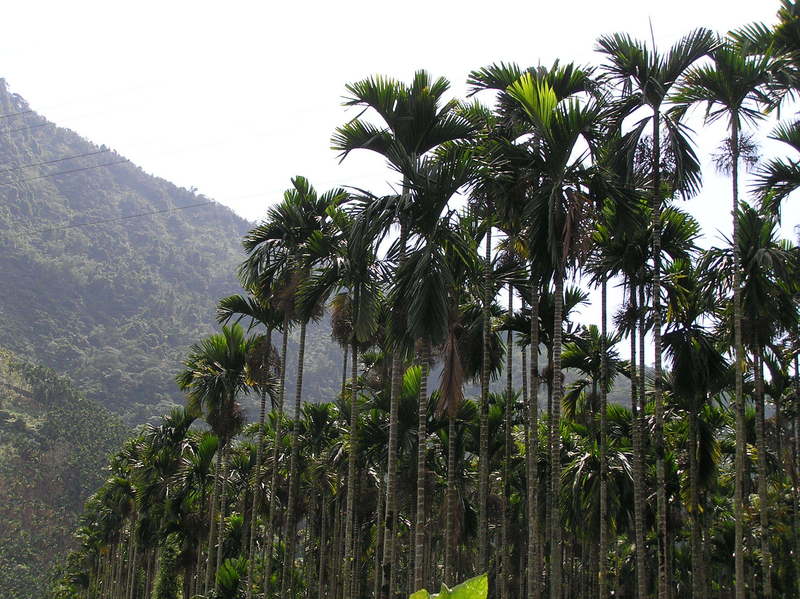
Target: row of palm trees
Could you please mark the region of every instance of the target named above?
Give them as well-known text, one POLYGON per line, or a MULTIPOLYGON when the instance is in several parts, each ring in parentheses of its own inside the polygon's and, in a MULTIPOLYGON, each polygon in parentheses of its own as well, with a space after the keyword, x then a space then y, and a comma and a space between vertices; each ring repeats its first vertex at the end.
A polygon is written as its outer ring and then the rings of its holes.
MULTIPOLYGON (((747 130, 797 91, 797 7, 786 1, 775 27, 752 25, 724 38, 700 28, 664 52, 619 33, 599 39, 600 67, 556 63, 550 68, 497 63, 469 74, 470 101, 447 100, 449 82, 418 71, 409 84, 377 76, 348 85, 346 104, 362 111, 335 131, 331 144, 344 160, 357 149, 378 152, 398 178, 398 192, 380 197, 362 190, 336 189, 320 194, 301 176, 243 241, 247 256, 239 273, 245 293, 219 301, 220 332, 194 346, 177 381, 187 394, 187 407, 140 433, 112 462, 112 478, 88 504, 80 550, 71 557, 60 587, 65 596, 138 597, 205 596, 392 597, 489 570, 492 596, 509 597, 791 597, 800 592, 800 538, 797 247, 776 238, 781 204, 800 182, 798 161, 774 160, 759 166, 753 206, 739 200, 739 164, 752 146, 747 130), (675 204, 700 190, 700 165, 684 118, 699 105, 707 122, 724 119, 729 127, 718 160, 732 174, 732 234, 719 249, 698 250, 699 224, 675 204), (341 394, 330 403, 302 403, 306 329, 329 308, 334 338, 344 352, 341 394), (579 327, 569 316, 588 296, 569 281, 600 288, 600 326, 579 327), (293 329, 299 336, 294 403, 286 404, 287 339, 293 329), (259 421, 246 430, 238 398, 248 390, 261 394, 259 421), (608 284, 621 286, 625 301, 608 327, 608 284), (629 409, 607 399, 629 385, 629 409), (630 360, 618 357, 623 336, 629 338, 630 360), (468 381, 481 385, 474 399, 464 398, 468 381), (189 428, 201 416, 209 430, 189 428)), ((786 121, 772 135, 800 151, 800 125, 786 121)))

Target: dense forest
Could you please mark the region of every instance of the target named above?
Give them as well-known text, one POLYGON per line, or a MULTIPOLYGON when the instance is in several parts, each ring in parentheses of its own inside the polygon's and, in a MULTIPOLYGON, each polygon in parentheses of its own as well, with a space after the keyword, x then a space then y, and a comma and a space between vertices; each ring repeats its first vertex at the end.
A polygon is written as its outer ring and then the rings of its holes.
MULTIPOLYGON (((182 400, 172 381, 180 365, 179 358, 196 338, 213 332, 215 298, 238 290, 234 269, 243 256, 239 241, 249 224, 221 205, 142 171, 105 146, 98 146, 36 114, 19 95, 10 93, 4 80, 0 83, 0 182, 0 343, 18 354, 70 376, 88 397, 121 415, 128 424, 137 425, 162 414, 182 400)), ((323 324, 310 349, 320 370, 311 369, 310 390, 320 397, 329 396, 335 389, 325 375, 338 357, 328 349, 328 333, 323 324)))
POLYGON ((453 99, 447 81, 419 70, 409 83, 378 75, 345 85, 345 105, 361 109, 332 133, 332 147, 344 161, 355 151, 383 155, 398 192, 380 197, 351 187, 320 191, 300 175, 243 238, 244 255, 235 271, 244 292, 217 299, 218 333, 197 337, 175 379, 186 403, 140 429, 110 461, 107 480, 87 501, 73 550, 52 590, 53 597, 87 599, 309 597, 329 599, 423 597, 441 585, 443 598, 785 598, 800 596, 800 286, 800 249, 796 239, 780 239, 779 221, 800 181, 800 124, 790 102, 800 91, 800 4, 784 0, 773 25, 753 24, 723 35, 699 27, 664 49, 621 33, 598 38, 596 65, 557 62, 551 66, 486 65, 468 74, 469 97, 453 99), (701 190, 701 159, 695 149, 690 119, 726 125, 715 162, 730 179, 730 235, 706 250, 698 246, 701 226, 681 205, 701 190), (322 317, 329 319, 340 368, 327 374, 337 388, 321 402, 311 402, 305 383, 309 330, 322 317), (783 144, 786 158, 757 159, 753 133, 762 128, 783 144), (575 310, 593 298, 601 304, 595 324, 576 323, 575 310), (609 392, 626 380, 626 403, 609 402, 609 392), (242 402, 259 401, 258 416, 248 422, 242 402), (622 306, 609 311, 610 288, 622 290, 622 306), (743 168, 751 168, 755 184, 744 185, 743 168))
POLYGON ((15 599, 46 596, 57 560, 63 559, 72 544, 72 534, 87 497, 102 484, 106 476, 105 466, 112 453, 117 451, 130 432, 115 416, 97 404, 85 398, 64 378, 45 368, 31 364, 4 350, 0 350, 0 515, 0 572, 0 596, 15 599))

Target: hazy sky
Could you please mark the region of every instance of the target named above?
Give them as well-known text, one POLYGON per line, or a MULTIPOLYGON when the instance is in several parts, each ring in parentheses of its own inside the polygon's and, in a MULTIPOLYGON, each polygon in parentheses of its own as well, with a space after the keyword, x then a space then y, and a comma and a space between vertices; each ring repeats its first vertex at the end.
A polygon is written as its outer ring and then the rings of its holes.
MULTIPOLYGON (((257 219, 297 173, 308 176, 318 189, 345 184, 383 192, 392 176, 379 159, 368 154, 354 155, 341 165, 328 144, 334 128, 352 116, 341 106, 344 84, 378 72, 407 80, 418 67, 452 80, 454 94, 462 95, 469 70, 497 61, 514 61, 524 66, 561 59, 589 63, 601 60, 592 50, 597 36, 622 30, 649 39, 652 21, 656 43, 665 47, 694 26, 706 26, 721 32, 754 20, 773 21, 778 1, 671 0, 540 2, 412 0, 400 3, 364 2, 161 2, 18 2, 7 5, 0 49, 0 75, 40 113, 96 142, 108 145, 152 173, 186 187, 194 187, 250 219, 257 219)), ((707 244, 729 229, 729 185, 709 165, 704 193, 687 204, 710 236, 707 244)), ((717 127, 699 131, 699 150, 705 161, 725 132, 717 127)), ((784 215, 784 233, 800 221, 797 200, 788 205, 784 215)), ((784 152, 773 144, 765 146, 765 153, 784 152)))

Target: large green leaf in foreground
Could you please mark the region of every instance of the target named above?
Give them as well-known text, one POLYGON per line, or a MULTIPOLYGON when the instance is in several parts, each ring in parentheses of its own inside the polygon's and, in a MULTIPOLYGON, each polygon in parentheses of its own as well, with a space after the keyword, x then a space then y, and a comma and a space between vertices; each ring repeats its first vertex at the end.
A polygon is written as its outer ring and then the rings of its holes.
POLYGON ((409 599, 486 599, 488 594, 488 576, 486 573, 468 580, 456 586, 452 589, 448 589, 443 583, 439 593, 435 595, 431 595, 427 590, 423 589, 412 594, 409 599))

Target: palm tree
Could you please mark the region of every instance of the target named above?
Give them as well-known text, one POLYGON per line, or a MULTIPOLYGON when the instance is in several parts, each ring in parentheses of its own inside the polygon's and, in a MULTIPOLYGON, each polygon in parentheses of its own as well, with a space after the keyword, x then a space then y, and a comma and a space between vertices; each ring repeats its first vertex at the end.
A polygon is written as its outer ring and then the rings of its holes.
POLYGON ((364 219, 355 219, 340 209, 331 212, 336 228, 331 239, 319 237, 310 248, 315 266, 309 277, 300 285, 298 298, 302 310, 312 310, 332 294, 337 294, 337 303, 342 303, 344 297, 350 309, 349 343, 352 347, 352 368, 350 398, 350 443, 348 459, 344 578, 345 593, 351 593, 350 583, 353 569, 353 534, 356 494, 359 404, 357 384, 358 378, 359 348, 370 345, 378 329, 382 291, 380 287, 379 268, 374 246, 377 232, 369 229, 374 223, 364 219))
MULTIPOLYGON (((757 180, 754 190, 764 206, 779 217, 781 205, 800 185, 800 160, 794 159, 787 160, 778 158, 769 160, 757 169, 757 180)), ((796 121, 791 123, 780 123, 769 137, 774 140, 783 142, 796 151, 800 153, 800 123, 796 121)))
MULTIPOLYGON (((771 78, 774 60, 766 55, 745 56, 730 42, 718 46, 712 53, 713 64, 694 67, 687 71, 673 98, 680 112, 695 104, 706 105, 706 121, 711 122, 724 117, 728 122, 729 138, 726 145, 730 153, 730 167, 732 186, 732 205, 734 264, 733 300, 734 310, 734 346, 736 375, 735 406, 737 417, 737 484, 735 495, 737 522, 737 599, 744 595, 743 527, 742 516, 744 508, 743 484, 745 452, 744 437, 744 409, 742 392, 744 359, 742 341, 741 282, 741 257, 738 252, 739 244, 738 216, 739 206, 739 164, 741 152, 741 127, 743 123, 753 123, 764 117, 758 106, 772 106, 773 100, 767 95, 766 86, 771 78)), ((764 573, 764 596, 768 598, 772 595, 767 539, 762 539, 762 569, 764 573)))
POLYGON ((668 328, 663 338, 666 351, 672 362, 671 390, 687 408, 689 419, 688 448, 689 478, 689 502, 687 508, 691 521, 692 597, 698 599, 706 596, 706 570, 702 539, 699 496, 699 459, 700 455, 699 422, 702 413, 710 397, 720 391, 727 381, 729 366, 719 350, 719 339, 704 325, 703 320, 715 313, 717 300, 715 287, 704 284, 696 268, 689 261, 679 260, 674 262, 665 274, 667 281, 667 311, 669 316, 668 328))
POLYGON ((767 488, 767 450, 764 425, 763 351, 779 332, 792 330, 797 321, 797 309, 792 298, 792 290, 783 285, 791 268, 792 256, 785 244, 779 243, 775 237, 778 222, 772 217, 761 213, 744 203, 739 209, 735 231, 738 235, 735 242, 731 241, 728 248, 708 251, 709 266, 727 280, 722 281, 735 292, 738 284, 740 302, 738 308, 734 297, 733 313, 728 312, 725 324, 733 323, 734 337, 742 341, 742 355, 746 347, 751 349, 755 384, 756 416, 756 441, 758 452, 758 480, 759 510, 761 529, 761 557, 763 596, 771 595, 772 562, 769 536, 762 533, 768 529, 769 498, 767 488), (735 328, 739 321, 738 336, 735 328))
MULTIPOLYGON (((247 262, 250 266, 249 271, 262 273, 269 278, 288 281, 281 291, 287 305, 285 314, 289 313, 299 286, 308 276, 315 257, 315 244, 322 242, 333 226, 329 212, 347 199, 346 191, 336 188, 319 195, 306 178, 298 176, 292 179, 292 187, 285 192, 283 202, 269 210, 266 220, 247 234, 244 245, 249 255, 247 262)), ((290 479, 284 535, 286 543, 287 558, 284 562, 284 574, 282 578, 282 595, 285 590, 294 554, 295 544, 295 531, 296 497, 298 478, 299 427, 296 422, 300 415, 307 322, 317 314, 317 306, 306 306, 299 314, 300 324, 297 376, 296 380, 292 430, 292 448, 290 460, 290 479)))
MULTIPOLYGON (((631 157, 648 124, 652 124, 652 136, 650 164, 651 217, 653 251, 652 298, 655 378, 654 382, 656 466, 657 478, 657 531, 659 564, 658 593, 659 599, 668 599, 670 590, 667 556, 667 533, 666 476, 663 445, 662 370, 661 248, 660 217, 662 206, 662 145, 666 145, 677 167, 670 187, 689 196, 699 185, 699 165, 679 121, 662 117, 662 110, 672 88, 683 73, 697 60, 711 51, 716 42, 714 34, 706 29, 697 29, 685 36, 664 54, 622 33, 600 37, 597 49, 607 57, 605 69, 611 81, 620 83, 624 95, 632 97, 632 106, 647 107, 652 115, 640 120, 626 137, 631 147, 631 157), (665 144, 661 141, 662 127, 666 129, 665 144)), ((646 592, 640 582, 639 591, 640 599, 645 596, 646 592)))
MULTIPOLYGON (((601 112, 599 105, 591 100, 584 102, 571 98, 560 101, 552 85, 544 79, 535 79, 529 72, 508 88, 509 94, 525 112, 531 130, 539 140, 534 157, 536 169, 541 175, 541 185, 531 198, 532 229, 539 233, 538 237, 547 240, 549 260, 554 266, 554 305, 553 371, 554 378, 551 445, 551 493, 555 498, 559 493, 561 472, 560 425, 560 405, 562 397, 562 376, 561 372, 563 288, 567 267, 581 264, 585 254, 587 214, 592 208, 581 189, 586 180, 584 152, 575 153, 579 139, 593 141, 601 112)), ((550 599, 561 599, 561 527, 559 506, 555 501, 550 516, 551 567, 550 588, 550 599)))
MULTIPOLYGON (((400 232, 397 255, 398 270, 405 260, 408 220, 406 213, 410 193, 408 175, 425 155, 443 143, 469 138, 474 130, 470 123, 456 114, 457 101, 443 99, 451 84, 444 78, 433 80, 427 72, 421 70, 416 72, 410 85, 385 77, 368 78, 345 86, 350 95, 345 102, 345 106, 357 106, 375 113, 383 123, 376 125, 358 117, 338 128, 332 139, 333 149, 340 151, 343 160, 351 151, 358 149, 372 150, 384 156, 392 167, 403 174, 402 195, 399 202, 377 205, 366 214, 369 219, 378 216, 388 225, 398 219, 400 226, 400 232)), ((397 412, 402 380, 403 358, 407 341, 402 334, 401 326, 405 318, 403 310, 393 314, 395 334, 401 333, 393 354, 392 367, 389 450, 387 467, 386 504, 387 515, 385 522, 382 598, 395 597, 395 582, 392 570, 396 558, 397 488, 397 412)))
POLYGON ((261 495, 258 491, 261 486, 262 450, 264 439, 264 426, 266 414, 266 398, 269 393, 274 407, 279 397, 275 382, 276 372, 281 366, 272 343, 272 331, 279 327, 282 319, 280 314, 257 288, 253 288, 251 296, 234 295, 223 298, 219 301, 217 311, 217 320, 222 324, 234 319, 238 322, 242 319, 249 318, 251 328, 257 324, 267 327, 267 334, 248 358, 249 371, 252 379, 251 384, 260 392, 260 405, 258 425, 253 501, 250 521, 246 587, 248 599, 252 596, 252 584, 257 516, 259 510, 261 495))
POLYGON ((417 494, 414 551, 414 585, 418 590, 424 587, 424 570, 425 533, 427 515, 425 503, 425 475, 426 471, 428 403, 427 381, 431 347, 445 343, 448 337, 450 304, 449 292, 458 280, 452 264, 448 263, 448 247, 452 245, 451 256, 459 260, 466 260, 472 254, 465 240, 460 238, 451 221, 452 213, 449 204, 460 189, 475 179, 476 166, 471 150, 450 144, 435 156, 423 158, 413 172, 407 173, 411 191, 409 215, 411 251, 398 271, 398 277, 391 292, 394 310, 402 303, 407 306, 405 328, 411 337, 417 340, 418 357, 422 370, 418 410, 417 494))
POLYGON ((179 387, 187 393, 187 407, 192 413, 204 415, 206 421, 220 440, 220 447, 217 453, 217 480, 212 497, 210 520, 209 544, 204 589, 208 588, 212 571, 212 560, 215 540, 217 544, 217 570, 221 559, 220 535, 217 531, 216 518, 217 498, 220 502, 220 514, 224 514, 224 497, 222 486, 224 478, 224 455, 227 445, 244 424, 244 416, 237 399, 239 392, 248 390, 246 374, 247 358, 256 342, 253 338, 246 338, 241 326, 235 324, 230 327, 224 325, 221 333, 213 335, 192 346, 184 364, 185 368, 176 378, 179 387))

